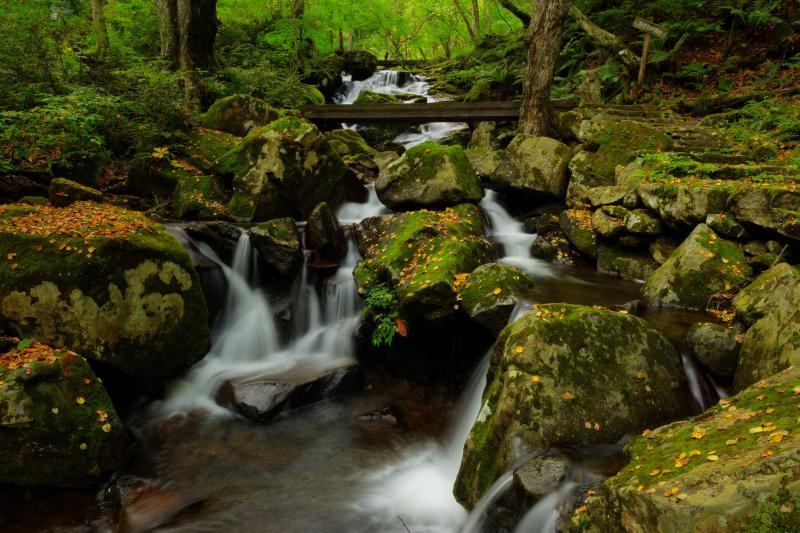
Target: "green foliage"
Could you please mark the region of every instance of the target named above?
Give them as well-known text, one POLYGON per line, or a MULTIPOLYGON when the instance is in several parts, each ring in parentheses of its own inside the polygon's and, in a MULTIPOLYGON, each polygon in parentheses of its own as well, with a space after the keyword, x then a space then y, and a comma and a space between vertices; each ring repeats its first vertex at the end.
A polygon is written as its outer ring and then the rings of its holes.
POLYGON ((371 340, 373 346, 378 347, 385 346, 389 347, 392 343, 397 329, 398 314, 397 309, 397 298, 395 290, 386 285, 377 285, 370 289, 366 296, 363 310, 362 311, 362 317, 365 318, 371 315, 374 325, 371 340))
POLYGON ((16 349, 20 351, 25 349, 31 345, 32 344, 32 340, 28 338, 24 338, 26 339, 23 339, 17 344, 16 349))
POLYGON ((704 123, 714 126, 727 129, 729 134, 736 140, 740 142, 747 142, 757 135, 761 135, 783 145, 788 148, 800 145, 800 105, 776 99, 767 99, 760 101, 752 101, 740 109, 706 117, 704 123))
POLYGON ((758 508, 755 512, 738 531, 742 533, 781 533, 800 530, 800 496, 784 490, 780 492, 758 508))

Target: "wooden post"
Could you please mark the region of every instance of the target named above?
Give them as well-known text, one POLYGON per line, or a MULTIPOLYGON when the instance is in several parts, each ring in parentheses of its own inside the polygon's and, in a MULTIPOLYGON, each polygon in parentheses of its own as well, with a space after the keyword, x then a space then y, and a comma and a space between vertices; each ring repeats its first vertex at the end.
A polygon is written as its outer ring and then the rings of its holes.
POLYGON ((647 63, 650 49, 650 45, 651 37, 649 33, 644 34, 643 52, 642 50, 640 67, 637 80, 637 85, 641 88, 643 85, 645 77, 647 63))

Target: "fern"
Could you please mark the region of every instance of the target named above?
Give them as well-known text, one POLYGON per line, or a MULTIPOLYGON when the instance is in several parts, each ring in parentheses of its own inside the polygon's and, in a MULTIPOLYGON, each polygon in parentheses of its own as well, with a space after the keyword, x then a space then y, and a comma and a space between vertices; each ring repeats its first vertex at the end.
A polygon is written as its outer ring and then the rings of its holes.
POLYGON ((385 346, 390 347, 398 328, 397 298, 393 289, 386 285, 379 285, 372 288, 366 295, 364 307, 362 311, 362 318, 367 317, 371 313, 373 317, 374 327, 371 338, 373 346, 378 347, 385 346))

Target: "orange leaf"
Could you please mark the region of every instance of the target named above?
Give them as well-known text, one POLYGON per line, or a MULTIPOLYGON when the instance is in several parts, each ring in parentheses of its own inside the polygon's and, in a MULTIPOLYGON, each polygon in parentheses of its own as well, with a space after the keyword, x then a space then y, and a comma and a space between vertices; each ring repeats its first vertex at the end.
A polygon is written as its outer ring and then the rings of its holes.
POLYGON ((395 323, 396 332, 401 336, 403 337, 407 337, 408 335, 407 327, 404 321, 403 320, 398 318, 395 323))

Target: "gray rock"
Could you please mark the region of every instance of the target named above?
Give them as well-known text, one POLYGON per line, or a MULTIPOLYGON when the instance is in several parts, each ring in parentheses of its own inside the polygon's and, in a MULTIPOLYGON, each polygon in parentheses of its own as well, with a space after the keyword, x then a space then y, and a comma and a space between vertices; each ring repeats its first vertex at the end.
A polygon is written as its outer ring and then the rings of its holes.
POLYGON ((716 377, 728 380, 733 378, 738 363, 739 347, 736 332, 718 324, 710 323, 699 323, 692 326, 686 336, 686 341, 692 353, 704 368, 716 377))
POLYGON ((554 139, 521 134, 516 136, 506 149, 519 171, 519 178, 514 182, 509 184, 507 192, 517 192, 535 196, 542 195, 559 198, 564 196, 568 182, 567 168, 572 152, 568 146, 554 139))
POLYGON ((272 272, 284 277, 291 277, 296 273, 303 261, 303 249, 295 221, 289 217, 264 222, 252 228, 249 233, 253 245, 259 253, 259 257, 263 264, 272 272))
POLYGON ((307 248, 316 252, 317 259, 325 262, 336 263, 347 253, 347 241, 342 227, 333 211, 326 202, 322 202, 314 208, 308 218, 305 232, 307 248))

